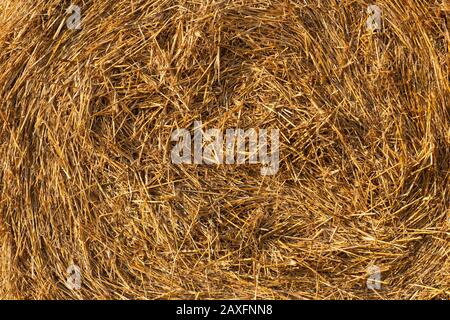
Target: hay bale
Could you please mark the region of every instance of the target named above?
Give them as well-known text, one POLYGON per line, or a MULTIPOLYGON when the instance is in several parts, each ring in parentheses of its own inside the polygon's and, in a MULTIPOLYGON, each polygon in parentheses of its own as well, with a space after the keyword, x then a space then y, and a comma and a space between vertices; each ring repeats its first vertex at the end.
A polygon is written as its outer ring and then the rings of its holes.
POLYGON ((191 1, 97 0, 73 2, 81 8, 81 25, 75 27, 69 1, 3 0, 0 4, 0 240, 0 298, 62 299, 66 298, 109 299, 139 298, 412 299, 449 299, 449 162, 450 158, 448 24, 439 3, 431 5, 417 1, 376 1, 382 12, 383 28, 377 32, 366 31, 367 1, 191 1), (262 177, 259 165, 176 165, 171 162, 171 132, 178 128, 192 129, 193 121, 200 121, 208 128, 274 128, 280 131, 280 168, 276 175, 262 177), (73 290, 67 284, 71 264, 79 267, 82 279, 81 290, 73 290), (380 270, 380 287, 369 287, 368 270, 380 270))

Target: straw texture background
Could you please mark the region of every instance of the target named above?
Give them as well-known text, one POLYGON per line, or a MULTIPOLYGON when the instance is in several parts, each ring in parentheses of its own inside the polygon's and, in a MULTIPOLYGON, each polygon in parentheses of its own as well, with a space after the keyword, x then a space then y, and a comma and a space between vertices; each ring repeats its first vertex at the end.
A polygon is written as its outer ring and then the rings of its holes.
POLYGON ((71 30, 66 27, 68 1, 1 0, 0 5, 0 299, 175 299, 252 298, 261 299, 450 299, 450 218, 449 164, 450 160, 449 5, 443 1, 405 0, 380 0, 375 3, 382 9, 383 29, 375 34, 366 30, 368 0, 242 1, 189 0, 100 0, 72 1, 82 9, 82 30, 71 30), (177 128, 189 128, 198 119, 208 128, 278 128, 280 132, 280 169, 275 176, 261 176, 259 165, 173 165, 170 158, 170 133, 177 128), (66 288, 67 268, 73 263, 83 272, 81 290, 66 288), (381 290, 369 290, 366 285, 368 266, 380 267, 382 283, 381 290))

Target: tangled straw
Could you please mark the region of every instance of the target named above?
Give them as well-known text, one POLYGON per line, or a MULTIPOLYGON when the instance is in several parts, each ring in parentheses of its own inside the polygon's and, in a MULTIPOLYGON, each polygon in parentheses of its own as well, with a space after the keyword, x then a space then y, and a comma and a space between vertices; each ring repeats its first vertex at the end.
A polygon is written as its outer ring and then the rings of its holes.
POLYGON ((382 12, 382 29, 374 32, 366 29, 368 0, 273 0, 220 1, 216 0, 73 0, 4 0, 0 1, 0 257, 0 298, 25 299, 168 299, 179 298, 204 299, 448 299, 450 295, 450 196, 449 192, 450 120, 448 4, 430 0, 376 0, 382 12), (276 176, 262 176, 258 165, 177 165, 170 162, 171 132, 179 128, 191 129, 195 120, 210 128, 277 128, 280 134, 280 167, 276 176), (81 29, 67 28, 68 10, 71 4, 81 7, 81 29), (66 286, 70 265, 80 267, 81 289, 75 290, 66 286), (374 266, 380 270, 380 287, 368 286, 368 270, 374 266))

